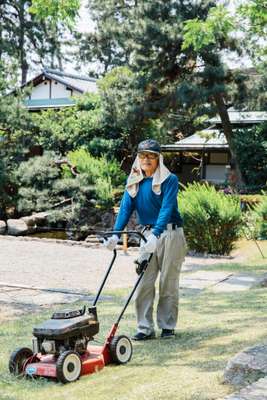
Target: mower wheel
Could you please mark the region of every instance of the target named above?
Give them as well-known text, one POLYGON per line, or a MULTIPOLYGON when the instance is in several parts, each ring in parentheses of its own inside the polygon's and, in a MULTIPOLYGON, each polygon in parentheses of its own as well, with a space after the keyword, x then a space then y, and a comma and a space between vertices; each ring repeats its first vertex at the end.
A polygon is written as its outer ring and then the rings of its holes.
POLYGON ((56 366, 57 374, 57 378, 60 382, 64 383, 68 383, 76 381, 80 377, 81 371, 81 365, 82 367, 80 355, 77 352, 69 350, 70 351, 65 351, 61 353, 57 360, 56 366))
POLYGON ((110 344, 110 351, 111 357, 113 362, 117 364, 125 364, 130 361, 132 354, 132 345, 131 341, 128 337, 124 335, 119 335, 121 336, 115 336, 112 340, 110 344))
POLYGON ((26 360, 33 356, 33 351, 29 348, 23 347, 15 350, 12 353, 9 360, 9 369, 10 373, 16 376, 19 376, 23 374, 24 365, 26 360))

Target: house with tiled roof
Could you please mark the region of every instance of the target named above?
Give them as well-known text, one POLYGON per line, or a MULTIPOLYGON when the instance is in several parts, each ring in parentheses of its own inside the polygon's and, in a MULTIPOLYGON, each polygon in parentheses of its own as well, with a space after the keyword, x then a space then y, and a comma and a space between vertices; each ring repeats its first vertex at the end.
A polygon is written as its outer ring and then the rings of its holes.
POLYGON ((61 71, 46 68, 39 74, 24 84, 23 87, 31 87, 30 94, 25 102, 27 108, 31 111, 39 111, 43 109, 50 109, 48 108, 58 109, 65 107, 73 106, 75 103, 75 97, 81 95, 86 92, 96 93, 97 91, 96 78, 81 75, 68 73, 61 71))
MULTIPOLYGON (((222 130, 222 124, 219 116, 216 116, 208 120, 209 128, 182 139, 173 144, 162 145, 162 153, 169 153, 176 162, 173 166, 176 170, 181 182, 185 183, 204 180, 216 184, 222 184, 226 179, 227 174, 229 170, 230 156, 229 146, 222 130)), ((249 127, 267 121, 267 112, 261 111, 252 112, 250 111, 244 111, 228 110, 229 117, 233 130, 243 127, 249 127)))

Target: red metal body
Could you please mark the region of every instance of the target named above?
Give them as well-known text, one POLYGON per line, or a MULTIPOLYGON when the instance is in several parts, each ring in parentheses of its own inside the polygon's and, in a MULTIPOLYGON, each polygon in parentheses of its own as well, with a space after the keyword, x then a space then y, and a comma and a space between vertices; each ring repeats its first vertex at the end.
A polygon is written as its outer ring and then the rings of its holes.
MULTIPOLYGON (((114 323, 106 338, 104 345, 102 346, 89 345, 86 352, 81 355, 82 367, 81 372, 81 376, 97 372, 104 368, 104 366, 112 362, 109 349, 109 345, 114 337, 118 327, 118 325, 114 323)), ((26 360, 24 364, 23 369, 25 375, 36 376, 41 376, 46 377, 57 378, 57 370, 56 366, 57 358, 53 355, 43 355, 39 353, 33 356, 26 360)))

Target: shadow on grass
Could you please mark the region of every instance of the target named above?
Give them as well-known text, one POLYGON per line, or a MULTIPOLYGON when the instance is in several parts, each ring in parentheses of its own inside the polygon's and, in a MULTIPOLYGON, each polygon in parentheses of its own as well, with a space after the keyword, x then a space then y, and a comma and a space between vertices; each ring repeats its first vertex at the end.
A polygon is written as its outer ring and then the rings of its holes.
POLYGON ((245 310, 256 311, 262 311, 266 308, 267 292, 266 288, 256 288, 238 292, 218 293, 213 292, 209 291, 203 291, 198 297, 200 301, 194 301, 194 297, 188 297, 183 299, 183 307, 192 311, 200 312, 202 314, 223 314, 227 311, 228 312, 236 312, 245 310))
POLYGON ((132 363, 133 366, 144 365, 158 366, 160 367, 169 364, 177 364, 178 367, 184 364, 180 362, 186 357, 186 352, 191 351, 196 351, 205 345, 210 339, 217 338, 220 336, 231 335, 232 331, 233 330, 208 327, 204 329, 191 329, 187 331, 180 331, 174 339, 169 339, 163 340, 159 338, 154 340, 135 344, 134 349, 136 356, 132 363))
MULTIPOLYGON (((234 340, 229 343, 223 344, 209 344, 205 351, 203 359, 191 362, 187 362, 182 365, 195 368, 197 368, 202 371, 209 372, 222 370, 225 368, 228 361, 231 357, 235 356, 238 352, 242 351, 246 348, 256 345, 253 339, 249 339, 245 340, 234 340)), ((262 334, 257 340, 259 343, 266 342, 266 334, 262 334)))

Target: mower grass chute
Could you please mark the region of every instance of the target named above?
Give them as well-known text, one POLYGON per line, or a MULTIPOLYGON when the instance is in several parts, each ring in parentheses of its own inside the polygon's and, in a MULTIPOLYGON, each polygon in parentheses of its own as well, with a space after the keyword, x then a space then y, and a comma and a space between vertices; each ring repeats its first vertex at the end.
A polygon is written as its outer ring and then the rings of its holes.
MULTIPOLYGON (((91 345, 90 343, 99 332, 99 324, 96 305, 109 274, 115 261, 117 253, 114 249, 113 257, 93 303, 93 305, 89 307, 84 306, 82 309, 58 311, 54 313, 50 319, 33 328, 32 349, 26 347, 18 348, 11 354, 9 362, 9 372, 16 376, 22 376, 54 378, 63 383, 75 382, 80 376, 90 374, 101 370, 105 365, 113 363, 118 364, 125 364, 130 361, 132 354, 132 344, 130 339, 125 335, 116 335, 119 323, 145 271, 150 259, 144 265, 134 286, 126 301, 125 305, 116 321, 112 326, 107 336, 103 345, 91 345)), ((136 234, 146 241, 143 235, 136 231, 131 231, 126 234, 136 234)), ((116 232, 113 231, 104 233, 104 237, 115 233, 120 234, 125 232, 120 231, 116 232)))

